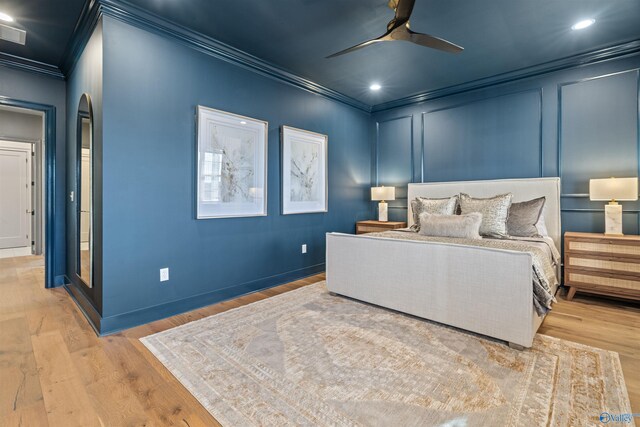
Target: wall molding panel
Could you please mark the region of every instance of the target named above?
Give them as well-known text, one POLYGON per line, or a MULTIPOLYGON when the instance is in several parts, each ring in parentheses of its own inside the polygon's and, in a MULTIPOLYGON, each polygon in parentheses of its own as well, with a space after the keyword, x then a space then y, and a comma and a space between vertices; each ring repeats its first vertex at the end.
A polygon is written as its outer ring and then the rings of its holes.
POLYGON ((586 177, 587 171, 579 179, 586 182, 590 178, 604 177, 619 174, 640 176, 640 69, 636 68, 622 71, 593 76, 586 78, 557 83, 557 167, 558 175, 564 178, 561 198, 588 198, 588 187, 573 188, 564 193, 565 186, 573 183, 567 180, 567 169, 578 168, 577 163, 589 170, 592 175, 586 177), (609 81, 611 86, 608 91, 597 88, 586 88, 572 95, 578 99, 572 111, 579 112, 581 117, 571 116, 577 129, 567 130, 565 104, 571 94, 565 94, 565 90, 577 89, 577 85, 599 83, 603 87, 609 81), (564 133, 573 131, 578 140, 572 142, 577 150, 573 156, 567 152, 567 137, 564 133), (575 159, 575 156, 586 154, 599 165, 586 165, 588 159, 575 159), (623 149, 635 151, 633 156, 623 153, 623 149), (636 165, 619 166, 629 161, 634 161, 636 165), (595 155, 594 150, 602 149, 601 155, 595 155), (636 85, 634 89, 627 87, 630 82, 636 85), (629 98, 623 101, 625 95, 629 98), (600 168, 607 169, 600 172, 600 168), (622 122, 626 118, 627 122, 622 122))
POLYGON ((542 109, 543 88, 536 88, 511 92, 468 101, 429 110, 421 113, 422 130, 421 137, 422 161, 423 168, 422 173, 423 182, 472 179, 511 178, 538 176, 543 176, 544 149, 542 133, 543 120, 542 109), (499 158, 511 150, 510 157, 517 161, 522 156, 521 150, 532 149, 535 144, 535 164, 530 165, 518 164, 516 169, 505 171, 499 166, 509 160, 499 158), (458 166, 468 171, 470 176, 465 176, 463 171, 454 172, 451 177, 448 170, 444 176, 441 171, 434 174, 429 151, 434 157, 439 156, 434 162, 450 170, 450 165, 462 162, 467 162, 458 166), (429 115, 440 114, 437 123, 427 124, 429 115), (517 149, 509 147, 508 144, 520 144, 530 137, 530 141, 517 149), (457 144, 457 148, 446 155, 445 149, 457 144), (481 170, 472 170, 478 161, 482 163, 481 170), (526 168, 531 170, 527 173, 522 170, 526 168), (449 118, 444 112, 450 112, 449 118), (496 172, 500 176, 493 176, 496 172))
POLYGON ((410 152, 411 156, 407 160, 411 162, 411 175, 415 180, 415 169, 413 156, 414 144, 413 119, 413 115, 404 115, 376 122, 376 143, 375 152, 376 160, 375 158, 376 174, 376 185, 379 185, 380 177, 379 178, 380 162, 380 128, 382 125, 400 120, 409 119, 410 144, 410 152))

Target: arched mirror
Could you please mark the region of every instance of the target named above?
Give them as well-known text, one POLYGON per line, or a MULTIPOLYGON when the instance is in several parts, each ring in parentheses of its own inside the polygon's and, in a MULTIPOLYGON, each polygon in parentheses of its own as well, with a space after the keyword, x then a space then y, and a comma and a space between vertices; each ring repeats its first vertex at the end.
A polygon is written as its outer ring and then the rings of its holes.
POLYGON ((76 245, 77 249, 76 264, 77 274, 87 287, 93 287, 93 261, 93 116, 90 95, 83 94, 78 105, 77 120, 76 178, 76 206, 77 220, 76 245))

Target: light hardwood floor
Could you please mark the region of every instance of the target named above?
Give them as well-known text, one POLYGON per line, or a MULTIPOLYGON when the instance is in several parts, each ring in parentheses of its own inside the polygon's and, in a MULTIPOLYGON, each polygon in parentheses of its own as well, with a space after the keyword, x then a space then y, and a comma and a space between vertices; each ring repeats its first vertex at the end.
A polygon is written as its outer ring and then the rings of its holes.
MULTIPOLYGON (((0 258, 0 390, 0 426, 148 426, 165 425, 191 427, 219 425, 211 416, 138 341, 140 337, 323 280, 323 274, 159 321, 107 337, 98 338, 74 303, 63 289, 44 290, 42 259, 38 257, 0 258)), ((619 352, 634 412, 640 412, 640 305, 579 296, 570 303, 561 299, 543 325, 541 333, 619 352)))

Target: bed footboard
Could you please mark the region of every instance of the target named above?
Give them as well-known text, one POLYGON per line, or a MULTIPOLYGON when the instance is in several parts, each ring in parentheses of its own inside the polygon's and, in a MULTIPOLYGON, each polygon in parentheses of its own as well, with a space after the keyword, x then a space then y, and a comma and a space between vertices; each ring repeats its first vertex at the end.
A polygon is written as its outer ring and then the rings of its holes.
POLYGON ((541 322, 533 307, 532 262, 530 254, 526 253, 456 245, 412 241, 334 233, 328 233, 327 238, 326 270, 327 288, 331 292, 492 337, 525 347, 531 347, 534 335, 541 322))

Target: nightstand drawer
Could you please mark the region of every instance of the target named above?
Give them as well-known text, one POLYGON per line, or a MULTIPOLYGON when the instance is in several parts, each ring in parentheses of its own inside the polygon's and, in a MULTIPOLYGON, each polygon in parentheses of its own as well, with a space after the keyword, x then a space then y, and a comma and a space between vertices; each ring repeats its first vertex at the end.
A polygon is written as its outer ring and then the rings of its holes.
POLYGON ((370 226, 359 225, 357 230, 359 234, 365 233, 376 232, 381 232, 386 231, 389 229, 380 227, 370 226))
POLYGON ((594 288, 596 289, 601 287, 609 289, 615 289, 628 292, 640 291, 640 279, 626 278, 619 276, 614 277, 602 276, 580 271, 568 271, 567 278, 572 285, 579 285, 580 288, 594 288))
POLYGON ((367 220, 365 221, 358 221, 356 224, 356 234, 360 234, 376 232, 382 232, 395 229, 403 228, 407 227, 406 222, 402 222, 392 221, 383 222, 371 220, 367 220))
POLYGON ((571 252, 583 252, 607 254, 625 256, 636 256, 640 257, 640 246, 636 245, 629 245, 603 242, 603 243, 590 242, 575 240, 570 240, 565 250, 569 250, 571 252))
POLYGON ((564 267, 571 268, 585 268, 589 269, 613 271, 623 274, 640 274, 640 263, 632 261, 627 262, 617 259, 607 259, 586 257, 582 257, 578 255, 572 255, 567 257, 567 265, 564 267))

